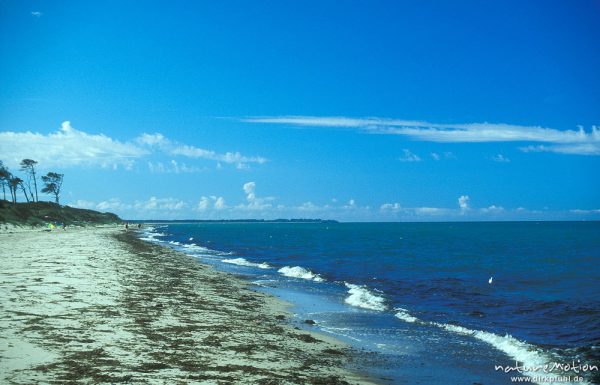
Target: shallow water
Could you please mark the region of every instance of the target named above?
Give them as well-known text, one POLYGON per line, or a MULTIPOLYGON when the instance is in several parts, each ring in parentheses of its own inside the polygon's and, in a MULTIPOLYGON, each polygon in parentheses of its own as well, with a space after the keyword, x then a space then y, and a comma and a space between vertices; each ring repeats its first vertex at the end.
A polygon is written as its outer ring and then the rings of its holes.
POLYGON ((516 361, 531 366, 572 360, 599 365, 598 350, 600 337, 600 222, 505 222, 500 223, 216 223, 172 224, 152 230, 164 236, 151 236, 228 271, 245 275, 259 287, 294 303, 298 321, 305 317, 316 320, 320 328, 374 354, 373 362, 365 364, 376 375, 400 384, 410 377, 409 383, 508 383, 509 375, 495 369, 495 365, 514 365, 516 361))

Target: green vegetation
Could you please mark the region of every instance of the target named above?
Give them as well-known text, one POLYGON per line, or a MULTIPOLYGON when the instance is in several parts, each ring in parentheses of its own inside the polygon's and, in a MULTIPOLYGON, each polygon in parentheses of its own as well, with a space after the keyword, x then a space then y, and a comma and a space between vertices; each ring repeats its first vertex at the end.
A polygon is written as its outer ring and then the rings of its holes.
POLYGON ((0 223, 27 226, 44 226, 50 223, 71 225, 104 224, 117 223, 122 221, 117 215, 110 213, 103 213, 91 210, 74 208, 67 206, 61 206, 58 204, 50 202, 39 202, 13 203, 6 200, 0 200, 0 223))

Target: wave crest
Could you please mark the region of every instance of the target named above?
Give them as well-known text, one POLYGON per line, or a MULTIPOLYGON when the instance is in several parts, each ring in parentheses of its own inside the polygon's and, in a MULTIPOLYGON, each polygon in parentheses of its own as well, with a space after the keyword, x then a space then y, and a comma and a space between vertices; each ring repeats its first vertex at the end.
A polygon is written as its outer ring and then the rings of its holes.
POLYGON ((267 269, 271 268, 271 266, 264 262, 259 264, 260 263, 256 263, 250 262, 243 258, 235 258, 233 259, 223 259, 222 262, 241 266, 254 267, 263 269, 267 269))
POLYGON ((322 282, 325 280, 321 276, 312 272, 311 271, 299 266, 289 267, 291 266, 286 266, 279 269, 278 272, 285 276, 304 279, 308 280, 312 280, 318 282, 322 282))
POLYGON ((345 283, 345 286, 349 289, 348 292, 350 294, 345 300, 346 303, 353 306, 372 310, 381 311, 386 310, 385 299, 382 297, 374 294, 370 291, 364 286, 355 285, 353 284, 345 283))

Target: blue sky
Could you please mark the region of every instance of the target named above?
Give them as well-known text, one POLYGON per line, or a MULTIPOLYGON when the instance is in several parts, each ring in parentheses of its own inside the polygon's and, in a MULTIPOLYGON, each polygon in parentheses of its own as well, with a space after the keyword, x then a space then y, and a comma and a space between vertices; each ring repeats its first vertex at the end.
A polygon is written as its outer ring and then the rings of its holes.
POLYGON ((57 171, 66 174, 62 203, 117 213, 125 218, 201 219, 318 217, 354 221, 509 220, 600 219, 600 49, 600 1, 458 2, 332 2, 264 2, 0 1, 0 159, 17 173, 20 158, 38 159, 40 172, 57 171))

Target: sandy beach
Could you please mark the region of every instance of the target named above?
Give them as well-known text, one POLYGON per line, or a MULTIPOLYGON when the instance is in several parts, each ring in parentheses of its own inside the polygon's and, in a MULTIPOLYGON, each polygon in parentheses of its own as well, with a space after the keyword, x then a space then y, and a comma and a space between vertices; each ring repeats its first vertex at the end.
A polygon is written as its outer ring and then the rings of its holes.
POLYGON ((127 233, 115 227, 88 228, 49 231, 8 229, 0 234, 0 383, 15 384, 80 382, 85 383, 195 383, 218 384, 240 383, 253 384, 363 384, 370 383, 345 368, 351 358, 341 343, 322 335, 298 329, 285 322, 289 315, 284 302, 252 290, 240 279, 201 264, 187 255, 138 240, 132 232, 127 233))

